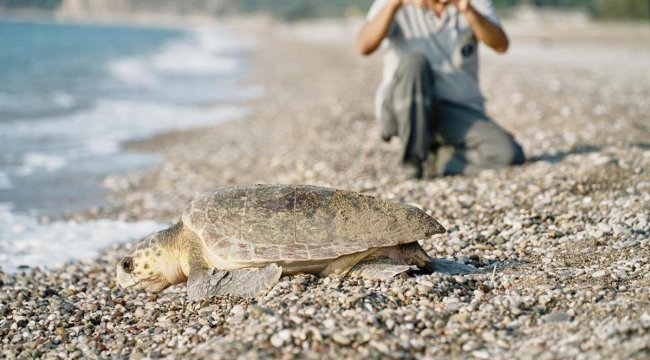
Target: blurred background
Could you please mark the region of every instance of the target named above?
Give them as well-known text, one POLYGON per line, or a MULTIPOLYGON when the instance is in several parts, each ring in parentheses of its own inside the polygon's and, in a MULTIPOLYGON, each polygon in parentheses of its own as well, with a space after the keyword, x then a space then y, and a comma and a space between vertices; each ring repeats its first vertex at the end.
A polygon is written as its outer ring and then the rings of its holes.
MULTIPOLYGON (((267 1, 255 0, 181 0, 177 1, 133 0, 116 0, 112 1, 84 0, 0 0, 0 7, 5 11, 52 11, 98 13, 106 12, 119 13, 141 12, 167 14, 207 14, 216 15, 233 14, 268 13, 282 19, 292 20, 313 17, 350 16, 364 14, 373 0, 334 0, 330 1, 306 0, 271 0, 267 1)), ((521 6, 533 7, 537 10, 573 11, 582 13, 591 19, 606 20, 648 20, 648 0, 493 0, 494 5, 506 15, 521 6)))

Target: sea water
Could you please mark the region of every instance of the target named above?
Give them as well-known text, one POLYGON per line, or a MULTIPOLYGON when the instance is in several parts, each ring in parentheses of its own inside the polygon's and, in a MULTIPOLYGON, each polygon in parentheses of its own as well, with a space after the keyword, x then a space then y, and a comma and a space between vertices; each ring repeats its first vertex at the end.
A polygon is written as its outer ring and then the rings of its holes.
POLYGON ((241 117, 245 110, 235 103, 258 93, 259 89, 237 87, 249 64, 246 55, 252 40, 235 36, 222 27, 160 28, 0 21, 0 270, 14 271, 21 266, 53 267, 68 260, 91 257, 101 248, 113 243, 137 239, 166 226, 153 221, 130 223, 105 219, 82 223, 71 221, 42 222, 43 217, 56 218, 63 213, 103 205, 106 192, 101 186, 102 178, 111 173, 124 172, 150 166, 158 160, 155 154, 124 152, 121 145, 126 141, 142 139, 166 132, 210 125, 217 122, 241 117))

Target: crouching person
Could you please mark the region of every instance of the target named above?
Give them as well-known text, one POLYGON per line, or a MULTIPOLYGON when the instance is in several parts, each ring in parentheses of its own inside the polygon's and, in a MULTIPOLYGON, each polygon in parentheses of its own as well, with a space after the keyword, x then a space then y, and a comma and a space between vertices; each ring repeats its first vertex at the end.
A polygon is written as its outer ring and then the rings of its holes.
POLYGON ((460 174, 474 174, 486 169, 492 169, 525 162, 523 150, 513 137, 496 124, 485 114, 484 101, 478 78, 478 43, 483 43, 502 54, 508 47, 508 39, 500 24, 490 0, 376 0, 369 11, 368 19, 357 38, 357 50, 364 55, 372 54, 383 41, 387 41, 382 82, 376 96, 376 115, 382 126, 382 138, 387 141, 396 136, 401 140, 402 148, 401 161, 403 178, 460 174))

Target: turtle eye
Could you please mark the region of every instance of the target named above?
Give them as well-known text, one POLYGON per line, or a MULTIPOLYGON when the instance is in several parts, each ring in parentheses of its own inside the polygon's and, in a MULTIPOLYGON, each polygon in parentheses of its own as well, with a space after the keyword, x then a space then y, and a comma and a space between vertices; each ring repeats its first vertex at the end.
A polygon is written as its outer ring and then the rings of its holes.
POLYGON ((121 263, 122 268, 125 272, 130 273, 133 271, 133 259, 130 257, 125 257, 127 258, 123 259, 122 264, 121 263))

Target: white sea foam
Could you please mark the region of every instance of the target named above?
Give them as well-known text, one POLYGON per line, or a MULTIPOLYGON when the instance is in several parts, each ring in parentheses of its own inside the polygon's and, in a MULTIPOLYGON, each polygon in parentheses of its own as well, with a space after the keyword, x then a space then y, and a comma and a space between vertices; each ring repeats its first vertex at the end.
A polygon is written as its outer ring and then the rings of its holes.
POLYGON ((115 61, 109 65, 109 70, 113 76, 129 86, 151 88, 158 85, 160 81, 156 75, 150 70, 150 67, 146 59, 138 58, 126 58, 115 61))
POLYGON ((5 189, 11 189, 12 187, 12 183, 10 178, 8 174, 0 170, 0 190, 5 189))
POLYGON ((13 139, 24 139, 24 141, 37 141, 41 138, 55 138, 69 145, 55 152, 46 153, 32 152, 24 154, 22 164, 8 171, 15 176, 26 176, 38 171, 50 172, 60 169, 76 159, 89 156, 113 154, 119 151, 121 142, 145 138, 166 132, 206 126, 222 121, 235 119, 243 115, 246 111, 238 106, 215 106, 211 107, 181 106, 167 104, 104 100, 88 111, 62 117, 26 122, 10 122, 0 123, 0 133, 12 134, 13 139))
POLYGON ((14 174, 18 176, 27 176, 32 174, 38 170, 48 172, 53 172, 63 167, 67 161, 65 157, 63 156, 54 155, 37 152, 32 152, 23 154, 22 165, 14 170, 14 174))
POLYGON ((0 106, 3 106, 9 103, 10 98, 8 94, 3 92, 0 92, 0 106))
POLYGON ((231 72, 235 70, 237 66, 237 60, 233 58, 216 54, 208 49, 197 47, 193 44, 178 43, 170 45, 152 59, 153 68, 161 72, 180 74, 219 74, 231 72))
POLYGON ((52 100, 55 105, 60 108, 70 108, 76 105, 76 101, 74 97, 71 95, 67 93, 63 92, 55 92, 52 96, 52 100))
MULTIPOLYGON (((148 137, 165 132, 209 125, 242 116, 245 110, 237 106, 199 107, 109 100, 100 102, 88 111, 64 117, 30 121, 0 122, 0 133, 11 134, 13 140, 20 139, 24 142, 37 141, 42 138, 54 139, 67 145, 47 152, 28 152, 24 154, 20 165, 3 169, 13 176, 27 176, 37 172, 49 172, 60 170, 70 164, 79 164, 82 160, 95 159, 118 152, 121 142, 148 137)), ((39 224, 34 217, 11 212, 12 206, 0 203, 0 267, 5 271, 15 271, 19 265, 52 267, 66 261, 96 256, 98 250, 112 243, 133 240, 159 229, 164 225, 149 221, 132 223, 108 220, 98 220, 80 223, 74 221, 39 224)), ((12 184, 8 173, 0 172, 0 188, 10 188, 12 184)))
MULTIPOLYGON (((87 127, 77 134, 80 137, 87 137, 86 146, 89 150, 100 152, 113 152, 117 150, 120 142, 144 138, 166 132, 206 126, 222 121, 238 118, 244 114, 244 109, 238 106, 218 106, 210 107, 182 106, 154 103, 143 103, 124 101, 102 101, 91 111, 61 120, 61 122, 67 122, 64 127, 70 128, 76 125, 87 127)), ((63 132, 70 134, 69 129, 63 132)), ((48 126, 53 120, 48 120, 48 126)))
POLYGON ((160 76, 171 75, 214 75, 230 73, 238 67, 238 60, 227 54, 233 51, 249 48, 254 42, 250 39, 230 36, 224 29, 212 27, 199 27, 190 31, 189 36, 171 42, 163 46, 160 51, 152 55, 118 59, 109 65, 109 70, 112 75, 127 85, 150 88, 160 85, 160 76))
POLYGON ((126 242, 144 237, 151 233, 163 229, 166 225, 150 221, 133 222, 131 223, 104 219, 81 223, 73 221, 57 222, 46 224, 39 224, 35 219, 25 215, 12 213, 10 204, 0 202, 0 267, 5 271, 14 272, 20 265, 26 265, 31 267, 52 268, 66 262, 78 259, 91 258, 98 255, 99 250, 115 243, 126 242))

